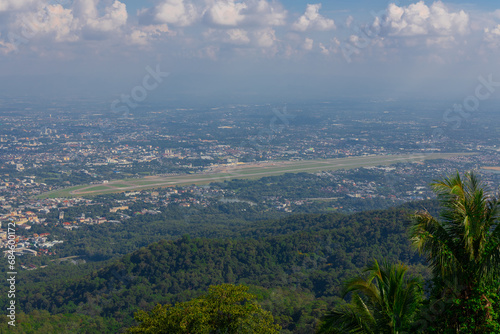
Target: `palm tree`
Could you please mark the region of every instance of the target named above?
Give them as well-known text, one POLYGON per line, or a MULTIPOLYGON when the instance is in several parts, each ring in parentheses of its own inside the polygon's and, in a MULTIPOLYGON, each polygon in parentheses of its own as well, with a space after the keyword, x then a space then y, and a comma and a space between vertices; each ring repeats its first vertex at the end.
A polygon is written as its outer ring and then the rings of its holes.
POLYGON ((352 293, 350 303, 335 309, 325 316, 317 334, 358 333, 401 333, 409 329, 418 308, 421 294, 421 286, 418 280, 404 278, 408 267, 402 264, 392 265, 385 264, 381 267, 378 262, 374 261, 373 265, 367 268, 368 276, 358 277, 348 281, 343 290, 343 299, 348 293, 352 293))
MULTIPOLYGON (((489 287, 498 290, 498 286, 495 282, 500 272, 500 252, 499 199, 484 192, 484 186, 473 172, 469 172, 462 179, 459 173, 454 176, 433 183, 432 186, 437 195, 442 208, 441 215, 437 219, 427 212, 419 212, 413 216, 413 223, 410 233, 412 241, 421 254, 425 256, 433 272, 434 280, 441 288, 441 296, 451 293, 460 300, 468 301, 474 292, 489 287)), ((488 308, 491 303, 483 292, 479 297, 483 301, 483 309, 489 314, 488 308)), ((471 313, 464 315, 464 319, 471 318, 471 313)))

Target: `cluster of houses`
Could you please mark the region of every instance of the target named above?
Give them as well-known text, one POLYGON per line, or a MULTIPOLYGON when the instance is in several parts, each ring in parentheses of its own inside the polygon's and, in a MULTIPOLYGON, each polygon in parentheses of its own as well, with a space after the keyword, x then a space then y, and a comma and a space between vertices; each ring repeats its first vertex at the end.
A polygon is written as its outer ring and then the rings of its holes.
POLYGON ((40 223, 40 219, 38 217, 34 212, 30 211, 22 212, 22 210, 14 210, 7 214, 0 216, 0 221, 1 227, 5 229, 11 223, 16 225, 16 228, 29 229, 32 227, 26 223, 40 223))
MULTIPOLYGON (((50 249, 57 244, 64 242, 60 240, 47 240, 51 233, 44 233, 38 234, 34 233, 34 234, 27 236, 16 236, 14 240, 15 244, 14 255, 18 256, 27 255, 31 255, 35 256, 40 255, 52 255, 56 253, 50 249)), ((4 256, 8 255, 9 251, 8 246, 8 239, 5 231, 1 234, 0 245, 1 248, 7 248, 4 252, 4 256)))

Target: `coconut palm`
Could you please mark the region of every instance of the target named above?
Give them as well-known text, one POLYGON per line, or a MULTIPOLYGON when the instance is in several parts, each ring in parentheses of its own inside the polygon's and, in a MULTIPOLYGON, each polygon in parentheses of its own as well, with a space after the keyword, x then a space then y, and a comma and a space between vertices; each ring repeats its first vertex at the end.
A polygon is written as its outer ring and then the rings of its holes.
POLYGON ((491 282, 500 272, 500 253, 499 200, 485 193, 484 186, 475 174, 466 172, 464 181, 458 173, 454 176, 432 184, 442 207, 440 218, 434 218, 427 212, 420 212, 413 216, 414 222, 411 231, 411 238, 413 243, 421 253, 425 256, 433 271, 434 276, 449 282, 458 282, 459 286, 468 287, 484 282, 491 282))
POLYGON ((465 174, 463 179, 458 172, 455 176, 434 182, 432 186, 437 195, 442 208, 441 215, 437 219, 427 212, 420 212, 414 215, 410 233, 413 244, 426 258, 432 270, 437 289, 441 297, 452 294, 461 306, 453 310, 454 327, 458 330, 461 326, 460 322, 476 317, 475 326, 479 326, 479 322, 489 317, 491 304, 486 295, 485 290, 494 292, 498 291, 498 276, 500 272, 500 250, 499 199, 484 192, 484 185, 474 173, 470 172, 465 174), (466 307, 472 301, 474 293, 481 306, 483 316, 478 318, 479 311, 477 306, 466 307), (463 312, 462 316, 456 312, 463 312))
POLYGON ((409 329, 418 307, 421 294, 421 286, 417 278, 409 279, 404 276, 409 268, 402 264, 392 265, 385 264, 381 267, 378 262, 374 261, 373 265, 367 268, 368 276, 357 277, 347 282, 343 290, 343 299, 348 293, 352 293, 350 303, 335 309, 326 315, 318 331, 319 334, 354 333, 401 333, 409 329))

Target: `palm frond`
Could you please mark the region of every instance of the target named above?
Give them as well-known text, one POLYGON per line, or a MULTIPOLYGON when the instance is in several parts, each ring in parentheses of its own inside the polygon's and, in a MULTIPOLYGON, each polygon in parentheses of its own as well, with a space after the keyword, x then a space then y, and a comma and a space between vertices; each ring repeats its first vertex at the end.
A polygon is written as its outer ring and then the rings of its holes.
POLYGON ((454 175, 431 183, 442 208, 439 218, 435 218, 427 213, 418 213, 413 216, 413 223, 410 231, 413 244, 426 258, 431 266, 436 277, 440 277, 445 281, 457 278, 467 285, 474 284, 482 280, 490 280, 495 275, 500 274, 500 230, 498 222, 500 214, 500 201, 485 192, 486 187, 474 172, 466 173, 462 178, 458 172, 454 175))
POLYGON ((325 315, 321 326, 317 333, 321 334, 368 333, 373 333, 369 328, 373 326, 374 320, 365 303, 359 298, 355 303, 348 304, 333 310, 325 315))
POLYGON ((455 251, 457 247, 457 241, 455 237, 449 233, 444 226, 427 212, 416 213, 412 218, 414 222, 410 230, 410 237, 413 244, 421 254, 425 256, 433 271, 442 275, 447 276, 459 270, 460 262, 457 258, 460 254, 455 251))
POLYGON ((344 298, 348 293, 352 293, 350 303, 327 314, 323 320, 323 324, 319 333, 390 333, 397 332, 401 329, 408 327, 410 321, 416 313, 421 293, 421 284, 415 279, 408 279, 404 276, 409 268, 401 264, 391 265, 385 262, 381 265, 376 261, 365 270, 365 275, 347 281, 343 290, 344 298))

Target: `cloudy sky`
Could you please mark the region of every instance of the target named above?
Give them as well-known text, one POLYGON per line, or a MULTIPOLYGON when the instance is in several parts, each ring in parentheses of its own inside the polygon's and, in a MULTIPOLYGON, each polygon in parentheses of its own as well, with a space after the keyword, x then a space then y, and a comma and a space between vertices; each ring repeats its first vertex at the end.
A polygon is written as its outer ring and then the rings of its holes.
POLYGON ((255 99, 293 100, 364 96, 379 96, 389 98, 428 96, 448 98, 458 97, 475 89, 478 76, 492 75, 500 80, 500 4, 496 1, 396 1, 392 2, 373 0, 316 2, 312 1, 234 0, 0 0, 0 96, 68 97, 72 96, 112 98, 141 84, 149 69, 169 72, 150 95, 165 100, 202 98, 239 99, 243 102, 255 99))

